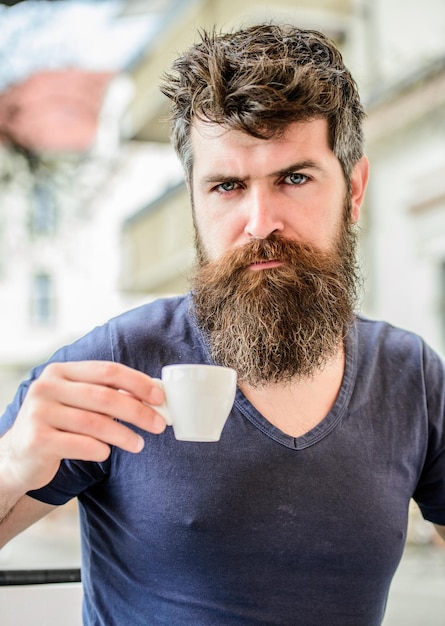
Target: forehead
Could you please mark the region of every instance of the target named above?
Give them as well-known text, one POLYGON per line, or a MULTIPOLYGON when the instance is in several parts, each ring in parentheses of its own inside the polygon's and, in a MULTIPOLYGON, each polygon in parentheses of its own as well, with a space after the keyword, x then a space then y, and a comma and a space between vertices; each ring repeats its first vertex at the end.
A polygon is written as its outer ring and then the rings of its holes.
POLYGON ((293 163, 298 161, 337 160, 329 145, 328 123, 324 118, 315 120, 294 122, 287 126, 282 134, 268 139, 260 139, 238 130, 231 130, 219 125, 198 120, 193 123, 191 131, 191 143, 193 159, 193 168, 202 172, 217 167, 233 168, 242 164, 246 165, 266 167, 269 162, 272 169, 276 169, 277 164, 293 163))

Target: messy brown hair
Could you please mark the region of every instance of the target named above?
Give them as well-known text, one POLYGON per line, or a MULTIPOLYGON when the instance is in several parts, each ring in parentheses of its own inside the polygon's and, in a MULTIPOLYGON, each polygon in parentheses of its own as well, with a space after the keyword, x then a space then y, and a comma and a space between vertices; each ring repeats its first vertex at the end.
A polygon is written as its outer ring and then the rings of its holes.
POLYGON ((291 122, 323 118, 328 122, 330 147, 341 163, 348 186, 353 166, 363 157, 363 138, 362 123, 364 115, 356 84, 335 45, 322 33, 289 25, 261 24, 230 33, 199 32, 200 40, 175 61, 170 71, 164 75, 160 90, 171 100, 171 134, 172 142, 185 170, 186 177, 190 180, 193 162, 190 140, 191 125, 194 119, 220 124, 229 130, 240 130, 258 138, 267 139, 281 134, 291 122))

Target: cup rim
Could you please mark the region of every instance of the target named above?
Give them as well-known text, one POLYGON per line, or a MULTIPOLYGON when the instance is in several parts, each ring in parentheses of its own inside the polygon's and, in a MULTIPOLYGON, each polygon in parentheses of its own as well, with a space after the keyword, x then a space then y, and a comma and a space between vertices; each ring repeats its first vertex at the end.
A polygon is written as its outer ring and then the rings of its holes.
POLYGON ((236 374, 236 370, 230 367, 213 364, 205 363, 173 363, 162 366, 162 370, 167 369, 177 369, 185 367, 193 369, 196 368, 209 368, 230 371, 236 374))

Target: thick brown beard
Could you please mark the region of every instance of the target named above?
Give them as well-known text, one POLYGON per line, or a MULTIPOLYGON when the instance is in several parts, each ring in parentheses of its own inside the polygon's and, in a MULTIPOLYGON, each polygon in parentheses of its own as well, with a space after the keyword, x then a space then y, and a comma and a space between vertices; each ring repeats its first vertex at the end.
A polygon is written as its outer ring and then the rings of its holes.
POLYGON ((238 379, 255 387, 270 383, 281 383, 309 377, 324 366, 338 352, 351 323, 358 293, 359 273, 356 261, 356 234, 351 225, 345 223, 334 251, 323 252, 309 245, 287 240, 276 236, 263 240, 253 240, 246 245, 228 252, 216 262, 200 262, 192 278, 192 295, 196 320, 207 338, 212 357, 216 363, 234 368, 238 373, 238 379), (253 271, 247 267, 258 260, 280 259, 284 264, 275 268, 253 271))

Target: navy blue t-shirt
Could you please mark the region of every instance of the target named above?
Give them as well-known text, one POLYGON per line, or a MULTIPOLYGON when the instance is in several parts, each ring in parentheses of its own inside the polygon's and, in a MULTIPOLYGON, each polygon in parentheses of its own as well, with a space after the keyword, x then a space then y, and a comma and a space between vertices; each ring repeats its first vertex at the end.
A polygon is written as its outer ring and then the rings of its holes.
MULTIPOLYGON (((322 422, 300 438, 288 436, 269 423, 238 390, 234 406, 219 443, 176 442, 170 427, 161 436, 139 431, 145 440, 145 449, 136 455, 115 448, 105 463, 64 461, 53 482, 30 496, 58 505, 78 496, 82 530, 82 569, 85 626, 205 625, 378 626, 382 621, 390 582, 401 557, 406 537, 409 502, 414 497, 427 519, 445 526, 445 380, 442 360, 416 336, 386 324, 357 318, 347 340, 345 374, 335 405, 322 422)), ((104 359, 118 361, 158 378, 163 365, 171 363, 212 363, 202 337, 191 316, 188 296, 157 301, 115 318, 72 345, 57 352, 52 360, 104 359)), ((0 433, 10 426, 29 383, 25 383, 0 423, 0 433)), ((33 372, 32 379, 39 375, 41 367, 33 372)))

